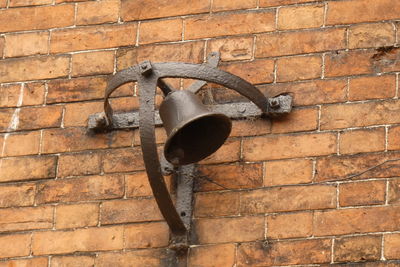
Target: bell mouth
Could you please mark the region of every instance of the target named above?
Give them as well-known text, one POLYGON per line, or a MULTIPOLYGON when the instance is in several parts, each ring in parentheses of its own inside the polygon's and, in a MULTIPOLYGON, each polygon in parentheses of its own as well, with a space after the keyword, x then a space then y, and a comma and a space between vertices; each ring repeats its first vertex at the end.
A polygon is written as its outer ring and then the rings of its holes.
POLYGON ((217 113, 211 113, 207 114, 203 114, 189 121, 177 126, 170 134, 164 148, 164 154, 166 159, 171 163, 175 165, 184 165, 197 162, 209 156, 220 148, 228 137, 231 131, 232 125, 231 120, 223 114, 217 113))

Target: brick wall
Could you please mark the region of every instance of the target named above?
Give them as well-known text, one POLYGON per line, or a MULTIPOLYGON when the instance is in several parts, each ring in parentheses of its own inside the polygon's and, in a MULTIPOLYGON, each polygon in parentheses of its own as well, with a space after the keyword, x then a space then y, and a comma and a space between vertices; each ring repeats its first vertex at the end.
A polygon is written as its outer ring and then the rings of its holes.
MULTIPOLYGON (((108 75, 144 60, 202 63, 210 51, 221 52, 221 68, 245 78, 270 96, 288 91, 294 98, 295 110, 284 120, 234 121, 231 139, 215 154, 200 163, 200 171, 225 188, 197 178, 189 266, 326 266, 332 264, 344 266, 351 262, 367 262, 350 266, 400 266, 400 103, 398 99, 400 64, 400 3, 396 0, 140 0, 73 1, 69 0, 0 0, 0 266, 173 266, 174 253, 168 249, 169 230, 156 206, 144 172, 138 131, 117 131, 106 134, 90 135, 85 128, 88 115, 102 111, 102 99, 108 75)), ((139 106, 134 84, 127 84, 114 95, 111 103, 119 111, 133 110, 139 106)), ((237 94, 211 85, 204 94, 220 103, 241 100, 237 94)), ((189 81, 171 80, 175 87, 190 85, 189 81)), ((156 129, 160 144, 165 141, 164 129, 156 129)))

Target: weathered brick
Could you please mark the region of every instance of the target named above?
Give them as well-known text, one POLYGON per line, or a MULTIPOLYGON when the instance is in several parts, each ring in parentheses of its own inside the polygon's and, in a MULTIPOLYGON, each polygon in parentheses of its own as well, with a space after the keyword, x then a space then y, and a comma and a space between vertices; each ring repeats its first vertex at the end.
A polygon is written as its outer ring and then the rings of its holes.
POLYGON ((327 130, 328 129, 336 129, 353 127, 367 126, 400 123, 400 114, 398 114, 397 110, 400 106, 400 101, 394 100, 393 101, 375 102, 340 105, 323 106, 321 110, 321 117, 320 121, 321 129, 327 130))
POLYGON ((148 196, 152 196, 152 191, 150 186, 146 172, 137 172, 139 173, 129 174, 125 175, 126 191, 127 198, 128 197, 148 196))
POLYGON ((0 258, 4 258, 22 256, 28 256, 30 253, 31 238, 31 234, 20 234, 16 235, 4 235, 0 236, 0 247, 8 249, 4 249, 0 250, 0 258))
POLYGON ((24 106, 27 105, 40 105, 44 103, 45 88, 45 84, 43 83, 38 83, 34 82, 36 83, 26 83, 24 87, 23 97, 23 101, 22 102, 24 106))
POLYGON ((295 213, 275 215, 271 215, 266 217, 267 223, 267 237, 274 239, 291 238, 308 237, 312 235, 312 231, 313 215, 311 212, 303 212, 299 213, 295 213))
POLYGON ((99 214, 99 205, 95 203, 88 203, 86 204, 64 205, 57 205, 56 212, 55 225, 57 229, 95 226, 98 224, 99 214))
POLYGON ((0 13, 0 25, 2 25, 0 32, 8 32, 28 30, 35 30, 71 26, 74 24, 74 5, 57 5, 55 6, 32 7, 1 10, 0 13))
POLYGON ((254 60, 256 61, 244 62, 237 62, 226 65, 219 66, 223 70, 229 72, 240 77, 253 84, 267 83, 271 83, 273 80, 274 64, 274 60, 254 60))
POLYGON ((38 154, 39 150, 40 140, 40 131, 30 132, 18 134, 12 134, 7 137, 5 145, 3 152, 3 156, 16 156, 27 155, 38 154))
POLYGON ((123 249, 123 227, 102 227, 100 228, 77 229, 72 231, 54 231, 34 232, 32 240, 32 251, 34 255, 57 254, 61 254, 82 251, 91 251, 114 250, 123 249))
POLYGON ((194 14, 201 13, 205 13, 209 11, 210 7, 208 0, 201 0, 194 2, 187 0, 158 1, 154 0, 146 1, 146 3, 140 3, 136 1, 130 0, 123 0, 121 7, 121 16, 124 21, 140 20, 154 18, 158 18, 174 16, 194 14))
POLYGON ((1 261, 0 263, 0 267, 27 267, 31 266, 40 267, 48 267, 48 258, 46 257, 37 257, 39 258, 23 259, 13 260, 1 261))
POLYGON ((334 258, 333 258, 335 262, 355 262, 367 260, 380 260, 381 244, 381 236, 359 236, 357 237, 348 237, 337 239, 335 239, 334 248, 334 258))
POLYGON ((217 151, 201 161, 202 164, 206 164, 221 163, 238 161, 240 157, 240 140, 227 140, 217 151))
POLYGON ((59 30, 51 32, 50 53, 57 53, 82 50, 94 49, 109 48, 121 46, 134 45, 136 41, 136 34, 137 24, 126 24, 128 25, 114 26, 90 27, 59 30))
POLYGON ((395 96, 396 90, 396 77, 393 75, 385 75, 383 76, 366 77, 354 78, 350 79, 349 88, 349 100, 359 100, 374 99, 391 98, 395 96))
POLYGON ((365 130, 356 130, 346 131, 340 134, 339 150, 341 154, 351 154, 364 152, 385 151, 385 129, 382 127, 376 128, 365 130))
POLYGON ((236 248, 234 244, 221 244, 218 245, 201 246, 190 248, 189 261, 188 267, 229 267, 234 266, 235 262, 235 258, 236 248))
POLYGON ((19 84, 13 84, 9 85, 4 85, 0 87, 0 93, 2 97, 0 99, 0 107, 15 107, 17 106, 21 91, 21 85, 19 84))
POLYGON ((118 22, 120 2, 116 0, 106 0, 104 1, 95 1, 80 3, 77 4, 76 23, 78 25, 85 25, 107 23, 114 22, 118 22))
POLYGON ((173 19, 171 20, 164 20, 158 21, 160 20, 154 21, 144 22, 140 24, 140 28, 139 43, 142 44, 146 44, 160 42, 176 41, 180 41, 182 38, 183 23, 182 19, 173 19))
POLYGON ((389 128, 388 137, 388 149, 391 150, 396 150, 400 149, 400 127, 398 126, 394 126, 389 128))
POLYGON ((346 41, 345 29, 341 28, 337 28, 335 29, 330 29, 295 32, 282 32, 278 33, 264 34, 257 36, 256 48, 257 47, 255 55, 257 57, 267 57, 289 55, 309 53, 328 51, 340 49, 344 49, 346 46, 346 41))
POLYGON ((329 2, 328 6, 327 19, 327 24, 347 24, 372 21, 387 20, 399 18, 400 6, 393 4, 393 1, 389 0, 376 0, 372 1, 366 0, 353 0, 351 1, 337 1, 329 2))
POLYGON ((132 200, 125 200, 109 201, 102 204, 101 211, 101 224, 112 224, 119 223, 134 222, 155 221, 162 220, 162 216, 154 199, 134 199, 132 200))
POLYGON ((313 5, 309 6, 285 7, 279 9, 278 20, 278 29, 282 29, 284 30, 291 29, 312 28, 321 27, 324 22, 324 5, 313 5))
POLYGON ((157 267, 161 266, 166 263, 172 262, 176 264, 178 264, 171 260, 175 255, 172 250, 160 249, 146 249, 144 250, 139 250, 126 252, 110 253, 99 253, 96 259, 96 266, 101 267, 107 267, 111 266, 116 267, 123 267, 127 266, 132 267, 140 267, 144 266, 149 267, 157 267))
POLYGON ((342 79, 340 80, 322 80, 310 81, 294 83, 281 83, 261 86, 260 89, 263 93, 271 97, 284 93, 290 92, 293 97, 293 105, 295 106, 310 105, 327 103, 344 102, 346 99, 346 95, 347 81, 342 79))
POLYGON ((399 259, 400 255, 400 234, 389 234, 384 236, 384 246, 385 248, 384 255, 386 259, 399 259))
POLYGON ((232 189, 255 188, 262 186, 262 164, 235 164, 233 165, 206 165, 200 166, 201 175, 206 177, 205 178, 196 180, 196 188, 200 191, 206 191, 221 190, 225 188, 223 188, 207 180, 210 179, 227 188, 232 189))
POLYGON ((55 177, 56 161, 56 157, 42 156, 37 156, 35 157, 25 157, 5 158, 1 159, 0 178, 0 182, 12 181, 25 180, 42 179, 55 177))
POLYGON ((51 257, 51 266, 54 267, 72 267, 76 266, 87 267, 93 267, 95 262, 95 256, 55 256, 51 257))
POLYGON ((282 82, 311 79, 321 77, 322 69, 322 60, 320 56, 296 56, 298 57, 280 58, 277 61, 277 81, 282 82))
POLYGON ((15 109, 0 109, 0 132, 4 132, 4 131, 8 130, 11 125, 13 114, 15 113, 15 109))
POLYGON ((331 133, 324 133, 320 134, 308 134, 285 136, 277 136, 257 137, 250 139, 245 139, 243 142, 243 156, 246 161, 253 161, 277 159, 292 158, 310 156, 330 155, 336 152, 336 135, 331 133), (313 144, 318 144, 318 146, 313 146, 313 144))
POLYGON ((3 8, 7 6, 7 1, 5 0, 1 0, 0 3, 0 7, 3 8))
POLYGON ((221 61, 245 60, 250 60, 252 56, 254 37, 235 37, 233 38, 227 38, 210 40, 207 47, 208 49, 208 54, 211 52, 217 51, 220 53, 220 57, 221 61))
POLYGON ((239 215, 239 193, 235 192, 223 192, 221 193, 200 193, 196 194, 195 198, 194 209, 194 215, 197 217, 203 217, 226 216, 230 216, 239 215))
POLYGON ((115 172, 126 172, 131 171, 144 170, 144 164, 140 148, 136 147, 135 148, 121 149, 114 149, 106 153, 103 157, 103 164, 104 172, 108 173, 115 172))
POLYGON ((53 214, 54 208, 49 206, 43 206, 39 207, 17 208, 4 209, 0 209, 0 232, 19 231, 37 229, 51 229, 53 226, 53 214))
POLYGON ((394 179, 389 182, 389 183, 388 202, 391 204, 395 204, 400 203, 400 179, 394 179))
POLYGON ((9 3, 9 7, 16 7, 27 6, 44 5, 48 5, 52 3, 52 1, 48 0, 10 0, 9 3))
POLYGON ((100 153, 90 152, 86 153, 68 154, 63 154, 59 156, 57 175, 60 177, 75 176, 93 174, 99 174, 101 167, 101 157, 100 153))
POLYGON ((240 242, 259 240, 264 239, 264 217, 236 217, 232 218, 196 219, 194 223, 195 239, 196 243, 202 244, 213 243, 240 242))
POLYGON ((381 23, 377 24, 370 24, 358 25, 350 27, 349 34, 349 49, 359 48, 380 47, 393 45, 395 42, 395 31, 393 25, 389 23, 381 23))
POLYGON ((385 201, 386 183, 385 181, 370 181, 366 182, 358 182, 339 184, 339 200, 340 206, 348 206, 365 205, 384 204, 385 201), (357 194, 354 193, 357 192, 357 194))
POLYGON ((206 15, 199 17, 185 19, 185 31, 184 36, 185 40, 231 35, 245 34, 267 32, 275 30, 275 12, 267 11, 260 12, 252 12, 232 14, 220 14, 206 15))
POLYGON ((48 48, 49 32, 45 31, 46 32, 42 32, 26 33, 20 34, 6 35, 5 57, 14 57, 31 55, 40 54, 48 54, 48 48))
POLYGON ((234 137, 243 136, 251 136, 262 135, 267 134, 271 132, 271 124, 269 120, 259 119, 256 119, 252 120, 236 120, 232 121, 232 130, 230 136, 234 137))
POLYGON ((99 101, 100 102, 73 103, 65 105, 64 126, 66 127, 87 126, 89 116, 96 113, 104 111, 104 106, 103 108, 104 103, 99 101))
POLYGON ((154 223, 137 224, 129 225, 125 226, 124 232, 125 240, 125 248, 151 248, 164 247, 168 246, 169 242, 169 228, 167 224, 163 222, 156 222, 154 223))
POLYGON ((241 194, 240 208, 242 214, 254 214, 271 212, 292 211, 304 210, 327 209, 336 207, 336 186, 326 185, 313 185, 309 186, 300 186, 280 187, 276 187, 245 192, 241 194))
POLYGON ((378 73, 387 72, 395 72, 400 71, 400 48, 391 46, 392 47, 385 47, 376 49, 377 53, 374 54, 371 59, 374 71, 378 73))
POLYGON ((81 53, 72 55, 72 73, 71 71, 72 76, 81 76, 90 75, 105 74, 109 74, 113 72, 114 68, 114 51, 99 51, 101 52, 81 53))
POLYGON ((394 206, 389 207, 360 208, 352 209, 347 209, 316 212, 314 214, 314 236, 338 235, 373 232, 394 231, 399 230, 399 226, 398 222, 400 219, 400 207, 394 206))
POLYGON ((378 72, 376 67, 374 67, 374 61, 373 59, 374 55, 374 51, 366 50, 366 51, 363 50, 359 51, 347 51, 349 52, 338 51, 335 53, 325 55, 325 76, 328 77, 347 76, 354 75, 369 74, 373 73, 378 72))
POLYGON ((311 160, 303 159, 296 159, 294 160, 285 160, 266 162, 265 165, 265 169, 264 186, 286 185, 295 184, 300 184, 309 183, 312 181, 313 173, 313 163, 311 160))
POLYGON ((319 113, 317 108, 309 108, 305 109, 298 109, 292 110, 289 116, 283 117, 279 119, 272 120, 272 127, 271 132, 274 133, 301 132, 299 131, 312 131, 318 129, 318 113, 319 113))
POLYGON ((29 206, 34 204, 35 190, 35 184, 19 184, 17 185, 4 185, 0 187, 0 208, 8 207, 17 206, 21 207, 24 206, 29 206))
POLYGON ((0 82, 10 82, 21 81, 34 80, 55 78, 67 76, 69 71, 69 63, 70 59, 68 55, 62 55, 60 56, 46 56, 27 58, 10 59, 0 60, 0 82))
POLYGON ((262 242, 249 243, 241 244, 238 248, 238 266, 266 266, 306 264, 326 263, 330 262, 331 256, 331 239, 312 239, 310 240, 287 241, 275 242, 270 242, 266 243, 262 242))
POLYGON ((63 106, 47 106, 45 107, 34 107, 22 108, 19 113, 19 118, 18 129, 21 130, 42 129, 43 128, 57 127, 61 126, 62 112, 63 106))
POLYGON ((103 199, 113 199, 122 197, 124 193, 124 183, 122 175, 115 175, 113 176, 109 175, 107 176, 91 176, 82 178, 68 179, 61 179, 44 182, 38 185, 37 193, 35 199, 37 203, 66 202, 79 201, 85 201, 103 199))

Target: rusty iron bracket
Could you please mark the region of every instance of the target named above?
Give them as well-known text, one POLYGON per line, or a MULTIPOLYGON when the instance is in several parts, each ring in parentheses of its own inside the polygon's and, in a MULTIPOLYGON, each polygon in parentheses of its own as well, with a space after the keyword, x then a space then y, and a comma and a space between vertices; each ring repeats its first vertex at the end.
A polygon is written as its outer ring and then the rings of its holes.
POLYGON ((216 83, 239 93, 252 102, 234 103, 209 106, 210 109, 223 113, 232 118, 236 119, 261 116, 275 117, 289 113, 292 107, 292 98, 288 95, 282 95, 272 98, 268 98, 259 91, 256 87, 237 76, 217 68, 219 60, 219 53, 212 52, 208 57, 206 64, 171 63, 155 63, 146 61, 118 72, 109 80, 105 91, 104 112, 91 115, 88 122, 88 128, 95 132, 139 128, 143 156, 146 172, 156 201, 161 212, 172 232, 171 243, 171 248, 178 252, 186 253, 188 248, 188 233, 190 226, 192 211, 193 181, 196 174, 196 167, 192 164, 174 168, 163 157, 159 158, 155 136, 155 126, 162 123, 158 113, 155 109, 156 88, 159 87, 165 95, 176 90, 162 79, 167 78, 185 78, 198 80, 191 85, 187 90, 196 93, 208 82, 216 83), (140 107, 138 112, 114 113, 109 101, 110 96, 118 87, 129 82, 137 82, 140 92, 140 107), (177 187, 176 192, 177 197, 175 206, 168 191, 163 177, 167 172, 175 175, 177 187))

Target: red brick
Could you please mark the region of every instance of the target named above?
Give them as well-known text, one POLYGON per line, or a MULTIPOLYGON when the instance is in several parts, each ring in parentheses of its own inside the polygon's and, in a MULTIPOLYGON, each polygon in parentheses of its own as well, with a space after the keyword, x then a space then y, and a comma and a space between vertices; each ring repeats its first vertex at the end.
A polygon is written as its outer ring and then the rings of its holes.
POLYGON ((139 43, 142 44, 146 44, 160 42, 178 41, 182 40, 182 31, 183 23, 182 19, 173 19, 171 20, 159 20, 155 21, 143 22, 140 24, 140 28, 139 43))
POLYGON ((24 8, 8 9, 0 11, 0 25, 2 25, 1 32, 8 32, 28 30, 35 30, 71 26, 74 24, 74 5, 59 5, 55 6, 31 7, 24 8))
POLYGON ((381 236, 360 236, 356 237, 348 237, 337 239, 335 239, 334 248, 334 262, 355 262, 369 260, 379 260, 381 251, 381 236))
POLYGON ((68 55, 63 55, 59 56, 45 56, 28 58, 8 59, 0 61, 0 73, 1 75, 0 82, 10 82, 21 81, 34 80, 55 78, 64 77, 68 76, 69 68, 69 62, 70 60, 68 55))
POLYGON ((21 84, 12 84, 10 85, 4 85, 0 87, 0 93, 2 96, 0 99, 0 107, 15 107, 18 105, 18 101, 20 97, 21 88, 21 84))
POLYGON ((385 203, 386 185, 386 181, 369 181, 365 182, 358 182, 339 184, 339 200, 340 206, 347 206, 366 205, 383 204, 385 203))
POLYGON ((345 37, 346 39, 345 29, 339 28, 329 29, 311 31, 291 32, 285 32, 266 34, 257 36, 256 49, 255 57, 268 57, 299 54, 310 53, 344 49, 346 46, 345 37))
POLYGON ((195 198, 194 211, 194 215, 197 217, 203 217, 226 216, 230 216, 239 215, 239 194, 235 192, 223 192, 221 193, 200 193, 196 194, 195 198))
POLYGON ((106 153, 103 157, 103 164, 104 172, 108 173, 115 172, 126 172, 131 171, 144 170, 144 164, 141 151, 139 147, 123 149, 114 149, 106 153))
POLYGON ((55 256, 51 257, 51 266, 54 267, 72 267, 76 266, 87 267, 93 267, 95 262, 95 257, 93 256, 55 256))
POLYGON ((14 57, 31 55, 40 54, 48 54, 48 48, 49 32, 35 32, 33 33, 27 33, 10 35, 6 35, 5 57, 14 57))
POLYGON ((260 119, 256 119, 254 120, 236 120, 232 121, 232 130, 230 136, 234 137, 243 136, 251 136, 262 135, 270 133, 271 124, 269 120, 260 119))
POLYGON ((266 189, 262 189, 241 193, 241 214, 254 214, 271 212, 294 211, 303 210, 326 209, 336 207, 336 187, 328 185, 313 185, 309 186, 301 186, 279 187, 275 187, 266 189))
POLYGON ((52 3, 52 1, 48 0, 10 0, 9 3, 9 7, 16 7, 27 6, 44 5, 48 5, 52 3))
POLYGON ((35 157, 28 157, 6 158, 1 159, 0 182, 12 181, 25 180, 42 179, 55 177, 56 161, 56 157, 50 157, 39 156, 35 157))
POLYGON ((301 184, 308 183, 312 182, 313 170, 313 163, 311 160, 303 159, 296 159, 294 160, 286 160, 266 162, 265 165, 265 171, 264 186, 286 185, 295 184, 301 184))
POLYGON ((35 201, 38 203, 65 202, 70 202, 85 201, 103 199, 113 199, 122 197, 124 193, 124 183, 122 175, 115 175, 113 176, 109 175, 107 176, 91 176, 82 178, 68 179, 61 179, 44 182, 38 185, 38 188, 35 201))
POLYGON ((272 133, 285 133, 289 132, 312 131, 318 129, 318 113, 319 113, 317 108, 308 108, 306 109, 297 109, 293 110, 288 116, 283 117, 280 119, 276 119, 272 121, 272 133))
POLYGON ((38 154, 39 150, 40 138, 40 131, 30 132, 19 134, 12 134, 7 137, 5 145, 3 152, 3 156, 16 156, 27 155, 38 154))
POLYGON ((71 75, 74 76, 97 75, 98 74, 109 74, 113 73, 114 69, 114 51, 99 51, 101 52, 81 53, 72 55, 72 70, 71 75))
POLYGON ((346 99, 346 95, 347 81, 342 79, 343 80, 322 80, 310 81, 295 83, 282 83, 274 84, 263 86, 260 89, 263 93, 269 96, 273 96, 281 94, 290 92, 293 97, 293 105, 295 106, 310 105, 327 103, 344 102, 346 99))
POLYGON ((296 56, 298 57, 282 58, 277 59, 277 81, 282 82, 311 79, 321 77, 322 69, 322 60, 320 56, 296 56))
POLYGON ((124 237, 125 235, 125 248, 151 248, 164 247, 168 246, 169 242, 169 228, 167 224, 163 222, 156 222, 154 223, 137 224, 129 225, 125 226, 124 237))
POLYGON ((56 231, 34 232, 32 240, 32 250, 34 255, 59 254, 70 253, 80 251, 91 251, 114 250, 123 249, 123 227, 102 227, 100 228, 77 229, 72 231, 56 231))
POLYGON ((220 36, 256 33, 273 31, 275 28, 275 13, 270 11, 257 12, 252 12, 232 14, 220 14, 206 15, 199 17, 185 19, 185 31, 184 36, 185 40, 215 37, 220 36))
POLYGON ((59 156, 57 175, 60 177, 74 176, 94 174, 99 174, 101 167, 101 154, 93 152, 87 152, 89 153, 69 154, 64 154, 59 156))
POLYGON ((57 229, 70 228, 84 227, 91 226, 95 226, 98 224, 99 214, 99 205, 95 203, 90 203, 86 204, 66 205, 56 205, 56 212, 55 225, 57 229))
POLYGON ((274 239, 291 238, 308 237, 312 235, 312 232, 313 214, 309 212, 303 212, 299 213, 293 213, 267 216, 267 234, 268 238, 274 239))
POLYGON ((117 47, 121 46, 134 45, 136 41, 136 34, 137 24, 127 24, 129 25, 113 26, 92 27, 68 29, 53 31, 51 35, 50 52, 53 53, 57 53, 92 49, 96 49, 117 47))
POLYGON ((400 234, 389 234, 384 236, 384 244, 385 250, 384 255, 386 259, 399 259, 400 257, 400 234))
POLYGON ((4 132, 4 131, 8 130, 11 125, 13 114, 15 113, 15 109, 0 109, 0 132, 4 132))
POLYGON ((385 151, 385 129, 381 127, 380 128, 376 128, 365 130, 358 130, 346 131, 340 134, 339 150, 341 154, 351 154, 364 152, 385 151))
POLYGON ((309 6, 305 6, 285 7, 279 9, 278 20, 278 29, 284 30, 291 29, 314 28, 323 26, 324 20, 324 5, 313 5, 309 6))
POLYGON ((218 245, 201 246, 190 248, 189 261, 188 267, 229 267, 234 266, 235 260, 236 248, 234 244, 222 244, 218 245))
POLYGON ((131 0, 123 0, 121 7, 121 16, 124 21, 140 20, 154 18, 158 18, 194 14, 201 13, 205 13, 209 11, 210 5, 208 0, 201 0, 194 2, 187 0, 158 1, 154 0, 147 1, 143 3, 131 0))
POLYGON ((49 206, 43 206, 41 207, 17 208, 4 209, 0 209, 0 232, 21 231, 25 230, 40 229, 51 229, 53 226, 53 216, 54 208, 49 206))
POLYGON ((19 113, 19 118, 18 129, 21 130, 42 129, 43 128, 57 127, 61 126, 62 112, 63 106, 46 106, 44 107, 36 107, 22 108, 19 113))
POLYGON ((338 235, 374 232, 395 231, 399 230, 400 207, 394 207, 383 207, 365 208, 349 209, 335 210, 320 212, 315 212, 314 217, 314 236, 338 235))
POLYGON ((53 103, 66 102, 88 100, 96 99, 100 99, 104 98, 104 91, 106 87, 106 79, 103 77, 97 77, 95 78, 81 78, 61 80, 57 80, 49 82, 48 87, 48 93, 46 101, 48 103, 53 103))
POLYGON ((268 266, 306 264, 326 263, 330 262, 331 256, 331 239, 312 239, 310 240, 287 241, 275 242, 261 242, 241 244, 238 249, 238 266, 268 266))
POLYGON ((259 3, 260 7, 280 6, 293 4, 297 4, 311 2, 318 2, 321 0, 259 0, 259 3))
POLYGON ((201 161, 202 164, 206 164, 221 163, 238 161, 240 157, 240 140, 230 140, 228 139, 216 152, 212 154, 208 157, 201 161))
POLYGON ((400 127, 398 126, 394 126, 389 128, 388 137, 388 149, 391 150, 396 150, 400 149, 400 127))
POLYGON ((393 101, 375 102, 340 105, 323 106, 321 110, 321 120, 320 118, 321 129, 325 130, 330 129, 336 129, 353 127, 367 126, 400 123, 400 115, 397 111, 400 106, 400 101, 393 101))
POLYGON ((349 49, 360 48, 379 47, 390 46, 395 43, 395 31, 393 25, 389 23, 381 23, 377 24, 370 24, 358 25, 350 27, 349 34, 349 49))
POLYGON ((16 235, 4 235, 0 236, 0 247, 4 248, 8 248, 6 249, 2 249, 0 252, 0 258, 4 258, 22 256, 28 256, 30 253, 31 238, 31 234, 20 234, 16 235))
POLYGON ((0 263, 0 267, 28 267, 32 266, 39 267, 47 267, 48 265, 48 258, 46 257, 38 257, 40 258, 23 259, 13 260, 1 261, 0 263))
POLYGON ((34 204, 35 190, 35 184, 19 184, 17 185, 2 185, 0 188, 0 207, 2 208, 6 207, 19 206, 19 207, 26 206, 30 206, 34 204))
POLYGON ((126 193, 127 197, 152 196, 152 191, 150 186, 146 172, 137 172, 139 173, 129 174, 125 175, 126 191, 126 193))
POLYGON ((218 51, 220 54, 221 61, 247 60, 252 59, 253 43, 254 37, 235 37, 233 38, 227 38, 210 40, 207 47, 208 49, 208 54, 214 51, 218 51))
POLYGON ((201 244, 214 243, 239 242, 251 241, 256 240, 260 240, 264 238, 264 217, 235 217, 233 218, 200 219, 195 221, 194 228, 197 243, 201 244))
POLYGON ((76 24, 79 25, 101 24, 103 23, 118 22, 120 2, 115 0, 107 0, 105 1, 96 2, 92 2, 77 3, 76 24), (93 12, 94 9, 97 12, 93 12))
POLYGON ((393 1, 389 0, 376 0, 372 2, 368 0, 355 0, 351 1, 337 1, 329 2, 328 6, 327 19, 327 24, 346 24, 364 22, 395 19, 399 18, 400 6, 396 5, 393 5, 393 1))
POLYGON ((162 220, 162 216, 154 199, 135 199, 131 200, 121 200, 104 202, 101 208, 101 225, 108 224, 134 222, 155 221, 162 220))
POLYGON ((22 102, 24 106, 27 105, 40 105, 44 103, 45 88, 45 84, 43 83, 25 83, 24 89, 23 102, 22 102))
POLYGON ((393 204, 395 204, 400 203, 400 179, 395 179, 390 181, 389 182, 389 186, 388 199, 388 203, 393 204))
POLYGON ((313 156, 328 155, 336 152, 336 135, 329 133, 323 133, 321 134, 307 134, 287 136, 277 136, 257 137, 250 139, 245 139, 243 142, 243 156, 246 161, 253 161, 278 159, 313 156), (318 144, 318 146, 313 146, 314 144, 318 144))
POLYGON ((144 250, 139 250, 126 252, 112 253, 99 253, 96 259, 96 266, 101 267, 107 267, 111 266, 116 267, 123 267, 127 266, 132 267, 140 267, 144 266, 149 267, 157 267, 161 266, 167 262, 171 262, 171 258, 176 254, 171 250, 163 249, 146 249, 144 250))
POLYGON ((377 70, 374 66, 374 62, 372 58, 375 52, 367 50, 367 51, 362 50, 360 51, 350 51, 346 52, 340 51, 331 54, 327 54, 325 58, 325 76, 328 77, 347 76, 354 75, 369 74, 377 72, 377 70))
POLYGON ((243 62, 239 62, 231 63, 228 65, 222 65, 220 68, 225 71, 229 72, 240 77, 253 84, 267 83, 271 83, 273 80, 274 64, 274 60, 255 60, 257 61, 243 62))
POLYGON ((7 6, 7 1, 5 0, 1 0, 0 3, 0 7, 3 8, 7 6))
POLYGON ((386 48, 378 48, 377 50, 378 52, 373 55, 371 59, 373 66, 375 72, 395 72, 400 71, 400 48, 394 47, 390 47, 386 48))
POLYGON ((209 179, 229 189, 233 189, 256 188, 262 186, 262 164, 236 164, 234 165, 206 165, 200 166, 201 175, 206 177, 205 178, 196 180, 198 190, 205 191, 221 190, 225 189, 213 183, 208 180, 209 179))
POLYGON ((395 96, 396 90, 396 77, 393 75, 383 75, 385 76, 363 77, 350 79, 349 90, 349 100, 359 100, 374 99, 391 98, 395 96))

